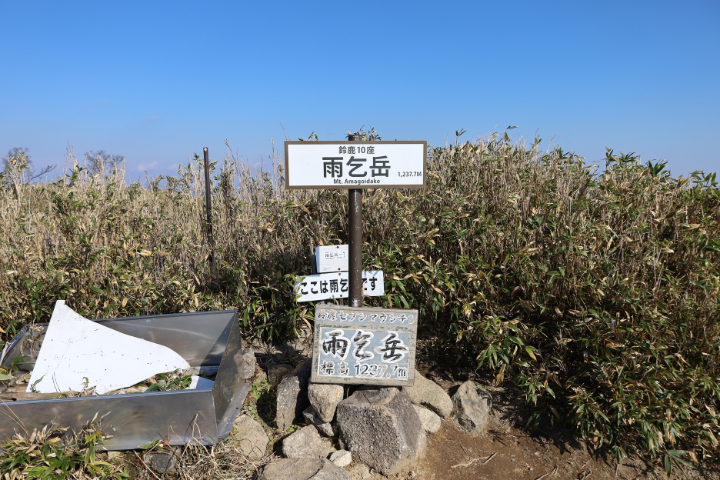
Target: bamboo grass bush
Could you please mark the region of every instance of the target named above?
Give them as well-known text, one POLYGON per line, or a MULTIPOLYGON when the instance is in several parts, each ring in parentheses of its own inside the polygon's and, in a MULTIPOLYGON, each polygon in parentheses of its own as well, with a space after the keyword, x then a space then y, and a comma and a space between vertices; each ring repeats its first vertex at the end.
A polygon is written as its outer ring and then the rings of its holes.
MULTIPOLYGON (((540 152, 538 138, 531 145, 513 144, 507 132, 476 141, 429 149, 428 186, 425 190, 367 190, 364 196, 364 268, 384 269, 387 296, 365 300, 368 304, 421 309, 421 334, 461 362, 520 388, 535 412, 531 421, 562 423, 600 447, 610 447, 618 458, 637 448, 662 460, 666 466, 718 454, 720 311, 720 192, 714 174, 695 173, 689 178, 673 178, 661 162, 642 164, 636 156, 607 151, 604 170, 558 148, 540 152)), ((21 169, 10 172, 0 193, 0 321, 8 339, 27 321, 48 321, 55 299, 65 299, 72 308, 90 318, 238 308, 244 334, 272 341, 294 337, 312 318, 311 305, 294 303, 293 276, 309 273, 310 246, 347 242, 347 193, 339 190, 285 191, 281 161, 275 153, 270 170, 254 172, 230 150, 222 162, 213 162, 213 218, 219 279, 211 279, 204 231, 203 176, 197 155, 174 176, 149 177, 145 185, 124 182, 124 171, 88 173, 70 151, 65 175, 54 183, 23 183, 21 169)))

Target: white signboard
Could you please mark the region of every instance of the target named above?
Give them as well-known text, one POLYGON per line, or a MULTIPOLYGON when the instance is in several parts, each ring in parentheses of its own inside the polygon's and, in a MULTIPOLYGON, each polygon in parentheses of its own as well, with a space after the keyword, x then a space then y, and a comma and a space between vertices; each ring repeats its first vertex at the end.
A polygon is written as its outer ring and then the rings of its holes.
MULTIPOLYGON (((329 273, 305 276, 300 281, 295 284, 295 289, 296 295, 300 295, 296 302, 307 302, 328 299, 349 298, 349 274, 347 272, 329 273)), ((382 271, 362 271, 364 295, 373 296, 380 296, 384 295, 384 277, 382 271)))
POLYGON ((374 188, 420 188, 426 185, 426 165, 427 142, 423 141, 331 142, 299 142, 285 141, 286 189, 351 189, 374 188))
POLYGON ((316 257, 317 273, 349 271, 349 254, 348 245, 333 245, 331 246, 322 246, 316 247, 316 257))

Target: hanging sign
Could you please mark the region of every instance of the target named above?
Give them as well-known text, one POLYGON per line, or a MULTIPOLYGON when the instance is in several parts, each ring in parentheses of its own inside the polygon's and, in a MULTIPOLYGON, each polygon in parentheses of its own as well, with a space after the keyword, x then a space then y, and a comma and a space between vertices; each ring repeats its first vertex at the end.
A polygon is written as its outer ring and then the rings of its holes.
MULTIPOLYGON (((302 277, 300 281, 295 284, 295 291, 296 295, 301 295, 297 298, 297 302, 306 302, 329 299, 343 299, 349 297, 349 274, 346 272, 329 273, 313 275, 302 277)), ((384 289, 384 276, 382 271, 362 271, 362 278, 364 295, 373 296, 381 296, 385 294, 384 289)))
POLYGON ((328 141, 304 142, 285 141, 285 165, 286 189, 354 189, 377 188, 423 188, 426 184, 426 169, 427 141, 420 141, 332 142, 328 141))
POLYGON ((414 310, 328 305, 317 305, 315 312, 315 331, 313 351, 311 381, 319 383, 364 384, 407 386, 413 386, 417 330, 418 311, 414 310))

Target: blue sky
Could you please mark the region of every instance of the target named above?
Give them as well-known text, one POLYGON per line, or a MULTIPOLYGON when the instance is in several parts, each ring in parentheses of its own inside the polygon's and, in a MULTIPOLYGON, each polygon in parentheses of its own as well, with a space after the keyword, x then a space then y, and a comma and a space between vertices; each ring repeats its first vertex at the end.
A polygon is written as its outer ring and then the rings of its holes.
POLYGON ((517 125, 513 138, 538 136, 596 162, 604 157, 605 147, 641 154, 643 160, 667 159, 674 174, 720 170, 720 156, 716 145, 720 128, 720 1, 524 2, 269 2, 23 2, 0 0, 0 62, 0 155, 13 147, 28 147, 37 165, 64 164, 65 147, 72 145, 77 155, 101 149, 126 156, 133 177, 146 168, 152 175, 172 173, 171 167, 209 146, 212 159, 223 158, 226 138, 242 157, 255 164, 271 152, 273 138, 280 147, 285 137, 280 121, 292 140, 317 132, 321 140, 341 140, 348 130, 373 125, 386 140, 424 140, 440 146, 460 128, 466 129, 465 140, 517 125))

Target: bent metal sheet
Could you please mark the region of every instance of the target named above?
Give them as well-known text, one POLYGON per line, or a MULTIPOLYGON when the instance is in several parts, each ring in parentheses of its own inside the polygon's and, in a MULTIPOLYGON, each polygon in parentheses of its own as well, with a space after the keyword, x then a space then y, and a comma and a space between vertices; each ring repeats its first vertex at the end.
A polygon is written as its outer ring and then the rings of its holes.
POLYGON ((355 307, 325 304, 315 306, 315 328, 311 380, 316 383, 381 385, 388 386, 412 386, 414 382, 418 311, 413 310, 365 307, 355 307))
POLYGON ((353 189, 376 188, 421 188, 426 186, 426 171, 427 141, 327 142, 323 141, 311 142, 301 142, 285 141, 286 189, 353 189))

